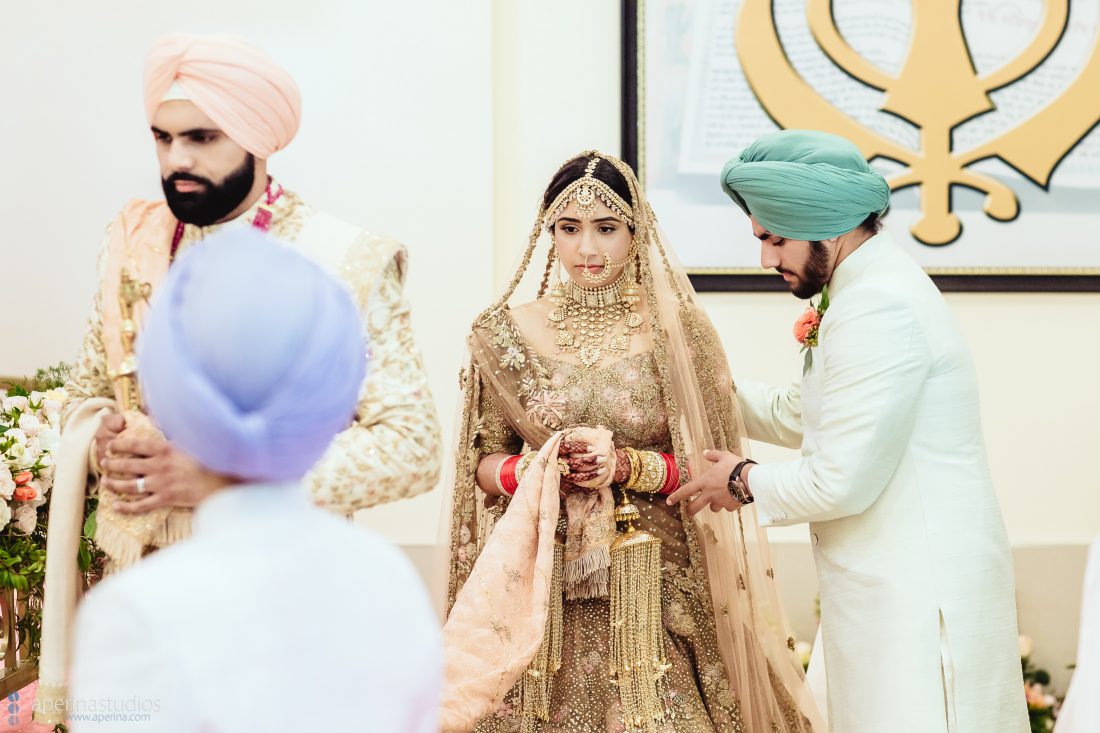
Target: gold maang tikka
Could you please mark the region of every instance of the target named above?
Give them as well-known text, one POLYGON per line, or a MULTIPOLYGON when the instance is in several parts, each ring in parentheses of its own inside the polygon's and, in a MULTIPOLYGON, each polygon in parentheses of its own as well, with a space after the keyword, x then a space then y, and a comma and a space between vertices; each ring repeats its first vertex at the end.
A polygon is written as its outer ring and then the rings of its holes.
MULTIPOLYGON (((547 209, 545 224, 547 230, 552 231, 554 225, 571 202, 575 204, 578 215, 585 220, 591 219, 594 214, 597 201, 604 203, 612 212, 618 216, 633 230, 634 224, 633 208, 607 184, 593 175, 601 158, 595 154, 587 165, 583 176, 570 183, 553 201, 547 209)), ((612 271, 626 264, 632 255, 628 253, 627 260, 615 262, 609 252, 602 252, 603 270, 595 276, 588 269, 588 257, 584 258, 586 267, 582 271, 582 276, 594 285, 601 285, 611 277, 612 271)))

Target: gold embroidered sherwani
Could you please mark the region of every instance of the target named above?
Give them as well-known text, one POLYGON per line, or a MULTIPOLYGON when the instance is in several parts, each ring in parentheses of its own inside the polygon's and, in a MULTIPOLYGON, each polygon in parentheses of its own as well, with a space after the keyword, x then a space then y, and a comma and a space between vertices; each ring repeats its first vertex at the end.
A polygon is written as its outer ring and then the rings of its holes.
MULTIPOLYGON (((434 486, 439 474, 440 436, 438 421, 421 356, 413 338, 409 307, 403 293, 407 256, 403 245, 368 233, 310 207, 288 190, 272 205, 270 235, 298 249, 341 278, 359 305, 369 357, 369 367, 354 423, 340 435, 306 479, 316 503, 347 515, 356 510, 427 492, 434 486)), ((97 294, 76 371, 67 388, 72 398, 65 406, 64 421, 89 397, 113 398, 114 393, 104 349, 105 340, 119 335, 103 333, 103 284, 108 276, 106 245, 99 260, 100 290, 97 294)), ((185 225, 176 257, 185 256, 189 248, 224 227, 249 226, 257 210, 258 204, 231 222, 205 227, 185 225)), ((164 242, 165 258, 171 242, 164 242)))

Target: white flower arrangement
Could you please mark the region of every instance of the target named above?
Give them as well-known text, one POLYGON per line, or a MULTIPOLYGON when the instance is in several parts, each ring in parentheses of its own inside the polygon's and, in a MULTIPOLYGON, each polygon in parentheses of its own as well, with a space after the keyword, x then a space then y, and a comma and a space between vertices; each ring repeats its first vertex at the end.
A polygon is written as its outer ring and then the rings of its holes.
POLYGON ((21 534, 30 534, 37 524, 37 509, 46 503, 46 496, 53 483, 56 453, 60 444, 60 410, 68 394, 62 389, 29 392, 18 388, 11 390, 0 390, 0 499, 0 531, 10 525, 21 534))

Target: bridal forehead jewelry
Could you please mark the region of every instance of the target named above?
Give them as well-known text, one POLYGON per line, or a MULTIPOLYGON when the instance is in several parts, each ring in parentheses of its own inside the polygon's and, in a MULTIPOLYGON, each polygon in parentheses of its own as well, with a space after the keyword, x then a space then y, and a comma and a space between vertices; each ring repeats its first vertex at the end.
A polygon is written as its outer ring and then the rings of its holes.
POLYGON ((578 215, 585 220, 591 219, 595 211, 596 202, 601 201, 630 227, 634 226, 633 208, 605 182, 597 178, 593 174, 601 159, 598 155, 594 155, 587 165, 583 176, 570 183, 553 201, 547 209, 545 224, 546 230, 552 230, 554 224, 571 202, 575 203, 578 215))
MULTIPOLYGON (((564 212, 570 203, 574 203, 578 215, 581 219, 590 220, 594 215, 597 201, 601 202, 630 227, 634 227, 633 208, 606 183, 593 175, 595 170, 601 159, 598 154, 594 154, 586 167, 584 175, 571 183, 556 197, 548 208, 545 223, 547 231, 553 231, 554 225, 564 212)), ((608 252, 602 252, 603 268, 599 274, 592 274, 588 266, 588 257, 585 258, 585 267, 581 273, 585 280, 595 285, 601 285, 610 279, 614 270, 626 264, 635 252, 634 242, 625 260, 616 262, 608 252)))

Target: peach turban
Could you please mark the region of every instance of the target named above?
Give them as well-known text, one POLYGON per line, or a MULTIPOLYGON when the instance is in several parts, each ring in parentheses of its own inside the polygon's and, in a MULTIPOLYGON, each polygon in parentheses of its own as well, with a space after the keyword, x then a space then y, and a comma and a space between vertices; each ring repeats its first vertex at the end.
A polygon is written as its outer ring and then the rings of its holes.
POLYGON ((174 84, 231 139, 256 157, 264 159, 289 144, 297 132, 301 114, 300 92, 293 78, 264 52, 241 40, 226 36, 203 37, 184 34, 174 34, 163 37, 153 44, 147 57, 145 76, 145 106, 148 119, 152 121, 158 107, 174 84))

